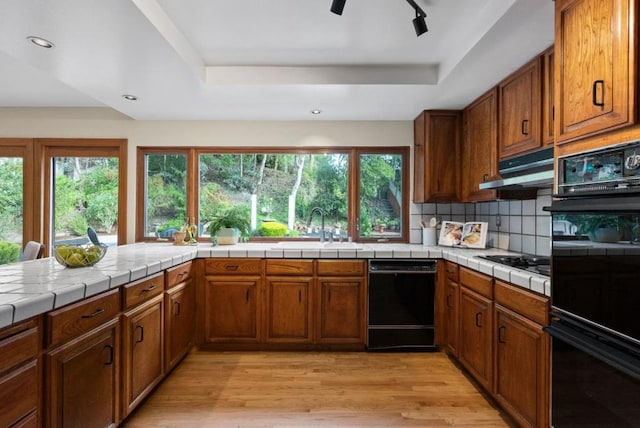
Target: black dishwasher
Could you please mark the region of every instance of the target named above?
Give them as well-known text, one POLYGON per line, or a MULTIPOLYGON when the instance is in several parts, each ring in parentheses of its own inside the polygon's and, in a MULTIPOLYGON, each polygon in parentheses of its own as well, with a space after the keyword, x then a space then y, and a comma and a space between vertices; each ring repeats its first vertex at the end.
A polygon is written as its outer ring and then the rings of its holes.
POLYGON ((435 300, 435 286, 437 266, 436 260, 424 259, 371 259, 369 263, 368 312, 367 350, 372 351, 398 350, 403 351, 435 350, 434 326, 435 300))

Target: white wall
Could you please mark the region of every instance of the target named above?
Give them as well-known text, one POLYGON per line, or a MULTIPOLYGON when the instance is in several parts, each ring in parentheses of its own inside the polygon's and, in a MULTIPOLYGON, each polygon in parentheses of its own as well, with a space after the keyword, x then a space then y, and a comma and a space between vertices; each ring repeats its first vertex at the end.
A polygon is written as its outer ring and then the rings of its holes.
MULTIPOLYGON (((135 219, 136 152, 137 146, 202 146, 249 147, 271 146, 284 147, 334 147, 357 146, 413 146, 413 123, 409 121, 292 121, 288 122, 228 121, 136 121, 107 108, 0 108, 0 137, 94 138, 127 138, 129 143, 127 204, 129 220, 135 219)), ((135 230, 135 221, 128 221, 127 242, 134 242, 135 230)))

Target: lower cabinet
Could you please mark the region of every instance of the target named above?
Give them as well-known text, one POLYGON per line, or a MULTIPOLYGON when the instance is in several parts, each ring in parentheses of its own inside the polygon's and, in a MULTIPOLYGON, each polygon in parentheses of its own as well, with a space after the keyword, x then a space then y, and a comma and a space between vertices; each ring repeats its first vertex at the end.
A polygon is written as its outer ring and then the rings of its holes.
POLYGON ((461 287, 460 292, 459 348, 459 360, 485 388, 491 391, 492 373, 492 301, 464 287, 461 287))
POLYGON ((49 405, 48 412, 48 419, 44 426, 71 428, 113 427, 118 424, 118 396, 120 389, 119 374, 119 349, 120 329, 119 320, 116 318, 89 332, 46 353, 46 397, 49 405))
POLYGON ((188 352, 191 346, 193 336, 195 316, 195 302, 193 282, 189 279, 166 291, 164 299, 165 315, 165 372, 169 372, 188 352))
POLYGON ((163 338, 163 294, 159 295, 123 314, 123 399, 122 418, 124 419, 139 403, 160 381, 163 375, 163 359, 164 355, 163 338))
POLYGON ((365 329, 362 321, 365 317, 363 304, 365 300, 364 293, 364 282, 363 278, 318 277, 319 303, 317 311, 317 335, 316 339, 317 343, 334 344, 365 344, 365 329))
POLYGON ((313 281, 312 277, 268 277, 265 286, 266 298, 266 330, 265 342, 311 343, 313 338, 311 326, 312 316, 311 293, 313 281))

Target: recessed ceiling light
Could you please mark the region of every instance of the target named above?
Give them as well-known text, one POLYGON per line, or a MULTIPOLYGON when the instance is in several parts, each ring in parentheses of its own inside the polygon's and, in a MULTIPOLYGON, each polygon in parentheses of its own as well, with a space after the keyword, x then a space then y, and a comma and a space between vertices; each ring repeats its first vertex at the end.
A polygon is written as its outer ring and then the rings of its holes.
POLYGON ((129 94, 125 94, 121 96, 123 98, 130 101, 136 101, 138 99, 137 96, 129 94))
POLYGON ((34 36, 29 36, 25 38, 37 46, 48 49, 53 48, 56 46, 50 41, 40 37, 34 36))
POLYGON ((313 109, 312 111, 311 109, 311 113, 315 115, 317 115, 321 113, 321 110, 317 109, 313 109))

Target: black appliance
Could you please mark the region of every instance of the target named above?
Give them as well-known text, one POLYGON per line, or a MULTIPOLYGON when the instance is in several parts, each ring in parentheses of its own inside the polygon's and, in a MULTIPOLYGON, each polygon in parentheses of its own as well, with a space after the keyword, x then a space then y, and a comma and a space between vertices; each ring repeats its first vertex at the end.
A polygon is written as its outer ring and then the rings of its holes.
POLYGON ((436 260, 412 259, 371 259, 369 263, 368 308, 367 349, 371 351, 404 350, 435 350, 435 345, 435 285, 437 266, 436 260))
POLYGON ((638 315, 640 304, 640 199, 635 169, 640 168, 640 146, 637 142, 612 148, 558 159, 559 193, 550 207, 546 207, 552 218, 551 285, 552 312, 550 325, 545 328, 552 338, 552 427, 640 427, 640 319, 638 315))
POLYGON ((543 187, 552 187, 554 175, 553 170, 554 160, 553 147, 548 147, 501 160, 498 165, 500 178, 495 180, 483 182, 479 184, 479 189, 498 189, 521 188, 532 187, 536 188, 543 187))
POLYGON ((480 255, 478 257, 497 263, 545 276, 550 276, 550 258, 548 257, 525 254, 519 255, 480 255))

